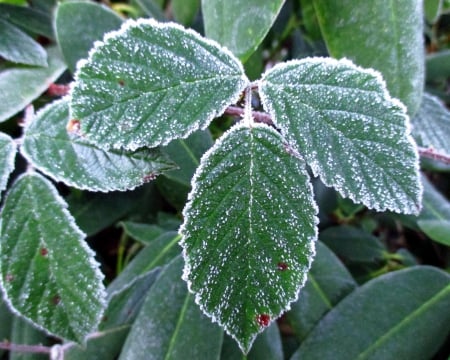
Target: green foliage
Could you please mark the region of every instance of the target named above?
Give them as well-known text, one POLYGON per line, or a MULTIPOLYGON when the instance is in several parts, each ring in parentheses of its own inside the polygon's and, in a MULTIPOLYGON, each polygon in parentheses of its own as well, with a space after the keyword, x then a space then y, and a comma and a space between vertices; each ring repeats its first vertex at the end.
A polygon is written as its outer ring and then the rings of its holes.
POLYGON ((445 25, 450 19, 448 1, 402 0, 371 2, 308 0, 188 0, 133 0, 117 2, 34 0, 30 2, 0 2, 0 200, 0 358, 36 360, 48 356, 60 359, 279 359, 438 359, 446 357, 450 300, 449 175, 450 153, 448 95, 450 33, 445 25))

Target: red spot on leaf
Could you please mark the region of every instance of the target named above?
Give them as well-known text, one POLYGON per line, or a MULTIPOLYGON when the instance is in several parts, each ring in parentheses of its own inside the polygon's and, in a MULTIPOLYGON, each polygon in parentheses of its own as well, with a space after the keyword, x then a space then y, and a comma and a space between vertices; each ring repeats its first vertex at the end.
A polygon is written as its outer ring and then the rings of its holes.
POLYGON ((79 132, 80 130, 80 121, 76 119, 71 119, 67 124, 66 128, 68 132, 75 133, 79 132))
POLYGON ((12 282, 14 280, 14 276, 11 274, 6 274, 5 279, 6 282, 12 282))
POLYGON ((283 271, 287 270, 288 269, 288 265, 284 262, 279 262, 277 265, 278 270, 283 271))
POLYGON ((55 295, 51 300, 52 304, 54 305, 58 305, 60 303, 61 299, 62 298, 58 295, 55 295))
POLYGON ((40 254, 43 256, 47 256, 48 252, 49 251, 45 248, 41 248, 40 250, 40 254))
POLYGON ((143 180, 144 182, 148 182, 153 180, 156 179, 157 175, 158 174, 151 173, 149 174, 144 176, 143 180))
POLYGON ((124 86, 125 84, 124 80, 120 79, 119 80, 118 82, 120 86, 124 86))
POLYGON ((270 321, 270 315, 266 314, 260 314, 256 316, 256 321, 259 325, 263 327, 267 327, 269 325, 270 321))

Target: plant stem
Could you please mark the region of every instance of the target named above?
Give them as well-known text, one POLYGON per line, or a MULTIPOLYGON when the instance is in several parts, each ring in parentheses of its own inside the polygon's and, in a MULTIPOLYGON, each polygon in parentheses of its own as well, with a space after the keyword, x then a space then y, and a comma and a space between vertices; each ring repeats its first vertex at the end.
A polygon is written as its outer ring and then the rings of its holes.
POLYGON ((18 344, 14 344, 7 342, 0 342, 0 349, 19 352, 31 353, 35 353, 50 354, 51 350, 51 347, 40 345, 32 345, 18 344))
POLYGON ((436 152, 435 150, 431 148, 427 148, 419 147, 418 150, 420 155, 423 157, 435 160, 437 160, 445 164, 450 165, 450 157, 444 154, 436 152))

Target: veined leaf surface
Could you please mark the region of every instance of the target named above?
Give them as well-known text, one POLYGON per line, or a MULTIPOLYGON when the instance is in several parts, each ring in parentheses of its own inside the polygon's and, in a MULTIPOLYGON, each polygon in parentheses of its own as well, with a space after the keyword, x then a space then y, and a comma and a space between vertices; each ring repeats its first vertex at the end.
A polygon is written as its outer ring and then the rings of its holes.
POLYGON ((81 189, 96 191, 107 191, 131 189, 153 179, 162 172, 176 167, 174 163, 156 149, 139 149, 135 151, 113 150, 103 150, 94 145, 78 134, 67 131, 66 126, 69 121, 69 106, 67 100, 63 99, 49 105, 39 112, 26 129, 21 152, 34 166, 56 180, 81 189))
POLYGON ((260 91, 264 106, 291 145, 304 157, 315 175, 319 175, 326 185, 335 187, 342 195, 378 211, 391 210, 397 212, 418 214, 420 208, 422 189, 420 184, 418 154, 414 141, 410 135, 409 120, 403 105, 390 97, 379 73, 358 67, 347 60, 337 60, 321 58, 309 58, 277 65, 265 73, 260 85, 260 91))
POLYGON ((104 305, 105 292, 102 282, 103 277, 94 258, 94 254, 84 242, 84 235, 75 224, 73 219, 66 209, 67 206, 50 182, 37 173, 26 173, 16 180, 6 198, 1 217, 0 268, 1 272, 0 283, 7 301, 13 310, 48 332, 62 338, 82 343, 86 335, 93 331, 99 322, 104 305))
POLYGON ((194 177, 192 190, 189 196, 189 202, 184 210, 185 222, 181 228, 185 262, 184 277, 195 296, 196 301, 207 315, 224 327, 227 332, 235 338, 244 352, 248 352, 255 337, 285 310, 289 308, 289 304, 297 298, 299 290, 304 283, 314 254, 314 242, 317 236, 317 210, 312 194, 312 188, 303 162, 290 154, 279 134, 265 125, 259 124, 250 128, 239 125, 232 128, 202 157, 201 164, 194 177))
POLYGON ((72 91, 72 117, 81 121, 81 131, 94 142, 103 147, 134 149, 144 146, 153 147, 167 144, 174 138, 184 138, 197 129, 206 128, 213 118, 223 113, 228 105, 236 101, 248 82, 240 62, 227 50, 211 40, 203 38, 192 30, 187 30, 176 24, 163 24, 150 19, 141 19, 137 21, 127 21, 119 31, 107 34, 102 43, 97 43, 87 61, 80 62, 75 85, 72 91))

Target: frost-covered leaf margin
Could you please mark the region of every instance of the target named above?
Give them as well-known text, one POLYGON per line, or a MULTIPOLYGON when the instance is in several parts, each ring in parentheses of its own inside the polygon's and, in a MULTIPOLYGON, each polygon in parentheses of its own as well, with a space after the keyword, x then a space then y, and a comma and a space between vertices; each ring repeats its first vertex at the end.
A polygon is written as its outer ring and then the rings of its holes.
POLYGON ((77 226, 67 209, 67 205, 50 182, 39 174, 28 171, 16 179, 7 195, 2 211, 0 221, 0 285, 6 301, 13 312, 25 318, 39 328, 52 335, 65 339, 83 343, 86 336, 98 326, 105 304, 106 293, 102 282, 104 277, 99 269, 99 265, 94 258, 95 254, 84 241, 85 236, 77 226))
POLYGON ((14 168, 15 158, 17 146, 13 139, 9 136, 5 134, 0 132, 0 196, 2 191, 6 189, 8 179, 10 175, 14 168))
POLYGON ((80 120, 82 132, 101 148, 123 148, 131 150, 144 146, 153 147, 168 144, 173 138, 185 138, 196 129, 205 129, 214 118, 222 114, 230 103, 236 102, 249 81, 245 75, 242 64, 231 52, 214 41, 201 37, 198 33, 174 23, 159 23, 152 19, 139 19, 126 21, 120 30, 107 33, 102 42, 96 42, 87 59, 78 62, 74 85, 71 91, 71 118, 80 120))
POLYGON ((332 186, 344 196, 378 211, 390 210, 396 212, 411 214, 417 214, 421 207, 422 187, 420 182, 418 153, 416 145, 410 133, 410 125, 405 106, 399 101, 390 96, 380 73, 372 69, 362 69, 346 59, 337 60, 329 58, 306 58, 278 64, 264 74, 259 84, 259 88, 263 106, 270 114, 274 122, 291 145, 295 148, 311 167, 315 176, 319 176, 327 186, 332 186))
POLYGON ((244 353, 248 352, 257 334, 285 311, 298 296, 299 291, 306 281, 306 275, 315 252, 314 242, 317 237, 317 209, 312 193, 312 187, 302 160, 292 156, 282 138, 274 129, 262 124, 253 124, 249 129, 245 123, 233 127, 218 140, 214 146, 205 153, 193 179, 193 188, 189 195, 189 201, 183 212, 185 221, 180 230, 183 236, 181 244, 185 261, 183 279, 187 281, 190 291, 195 293, 195 301, 212 320, 219 323, 237 342, 244 353), (268 168, 277 173, 266 174, 268 168))

